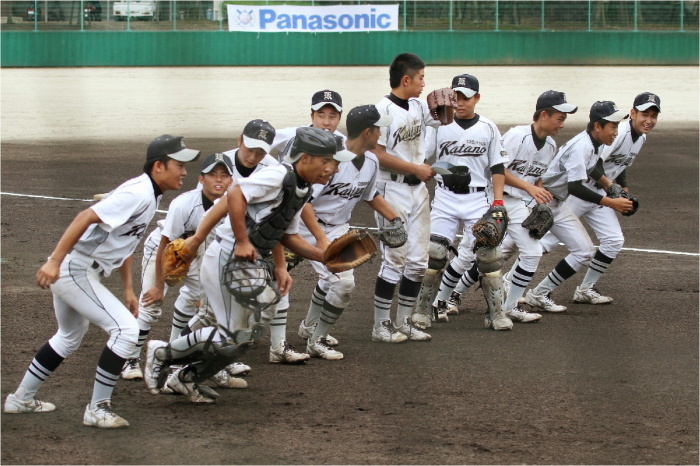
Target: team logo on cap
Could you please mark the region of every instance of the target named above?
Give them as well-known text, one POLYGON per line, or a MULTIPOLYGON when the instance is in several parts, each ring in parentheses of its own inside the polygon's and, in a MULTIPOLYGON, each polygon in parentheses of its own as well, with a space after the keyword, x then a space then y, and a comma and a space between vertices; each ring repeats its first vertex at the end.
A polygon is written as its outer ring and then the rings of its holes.
POLYGON ((264 140, 267 138, 267 130, 260 130, 259 133, 258 138, 264 140))
POLYGON ((562 91, 561 96, 564 101, 566 101, 566 97, 565 93, 564 94, 562 91))
POLYGON ((648 102, 656 103, 656 95, 652 94, 651 93, 648 97, 648 102))
POLYGON ((332 93, 330 91, 326 91, 325 93, 324 91, 324 100, 332 100, 332 93))
POLYGON ((612 105, 613 109, 615 112, 619 111, 619 110, 616 104, 614 102, 612 105))
POLYGON ((216 154, 215 155, 215 159, 214 161, 218 163, 219 162, 223 162, 223 154, 219 153, 218 153, 216 154))
POLYGON ((464 78, 458 78, 458 85, 461 86, 466 85, 466 79, 464 78))

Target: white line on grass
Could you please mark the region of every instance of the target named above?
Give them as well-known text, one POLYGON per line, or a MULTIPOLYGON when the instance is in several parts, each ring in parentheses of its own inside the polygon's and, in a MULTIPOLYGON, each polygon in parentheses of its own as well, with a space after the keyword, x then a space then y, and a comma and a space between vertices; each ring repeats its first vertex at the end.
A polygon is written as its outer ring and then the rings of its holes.
MULTIPOLYGON (((58 200, 76 201, 85 202, 95 202, 94 199, 82 199, 59 197, 35 195, 15 193, 0 192, 0 195, 35 198, 58 200)), ((623 248, 622 250, 638 252, 675 255, 696 256, 700 256, 700 253, 696 253, 651 249, 629 248, 623 248)), ((374 227, 364 227, 352 226, 352 228, 361 228, 367 230, 378 230, 374 227)), ((163 213, 167 213, 167 210, 158 210, 155 212, 163 213)), ((559 243, 559 245, 563 245, 563 243, 559 243)), ((461 235, 457 236, 461 238, 461 235)))

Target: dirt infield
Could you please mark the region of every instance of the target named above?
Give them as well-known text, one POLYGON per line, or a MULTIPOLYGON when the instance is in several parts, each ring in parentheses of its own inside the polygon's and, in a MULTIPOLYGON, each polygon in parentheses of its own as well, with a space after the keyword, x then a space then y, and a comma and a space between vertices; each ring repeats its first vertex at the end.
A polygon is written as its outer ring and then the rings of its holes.
MULTIPOLYGON (((378 260, 357 270, 358 289, 334 332, 347 358, 338 362, 313 360, 300 368, 267 364, 267 344, 252 349, 244 359, 253 369, 247 390, 224 391, 215 406, 197 406, 175 396, 150 396, 141 382, 118 382, 113 402, 132 427, 106 432, 82 426, 81 417, 92 388, 95 367, 106 336, 93 326, 79 351, 65 362, 40 391, 40 398, 57 404, 57 411, 46 415, 2 415, 2 463, 7 464, 479 464, 698 464, 698 257, 625 250, 599 285, 616 300, 611 306, 571 305, 570 300, 581 274, 561 286, 554 298, 570 307, 563 315, 545 315, 539 324, 518 324, 511 333, 484 330, 481 315, 485 306, 480 291, 469 291, 460 315, 432 329, 433 342, 386 345, 371 342, 372 298, 378 260)), ((34 285, 34 274, 74 215, 90 203, 2 195, 2 400, 16 387, 35 352, 56 331, 50 294, 34 285)), ((664 129, 660 123, 627 176, 642 205, 639 214, 622 220, 629 248, 698 252, 698 127, 664 129)), ((117 183, 139 173, 147 141, 102 143, 2 144, 2 192, 82 199, 114 188, 117 183)), ((305 312, 315 279, 307 263, 295 270, 288 333, 291 344, 303 346, 295 331, 305 312)), ((189 138, 188 145, 208 153, 230 148, 230 140, 189 138)), ((540 280, 565 253, 562 249, 546 256, 534 280, 540 280)), ((153 329, 152 337, 165 339, 169 332, 169 319, 169 315, 153 329)), ((371 226, 372 217, 363 205, 352 223, 371 226)), ((576 124, 557 139, 561 144, 580 129, 576 124)), ((105 283, 119 293, 119 278, 111 277, 105 283)), ((169 193, 160 208, 165 209, 174 195, 169 193)), ((172 292, 164 308, 172 311, 172 292)), ((195 186, 191 175, 184 189, 195 186)))

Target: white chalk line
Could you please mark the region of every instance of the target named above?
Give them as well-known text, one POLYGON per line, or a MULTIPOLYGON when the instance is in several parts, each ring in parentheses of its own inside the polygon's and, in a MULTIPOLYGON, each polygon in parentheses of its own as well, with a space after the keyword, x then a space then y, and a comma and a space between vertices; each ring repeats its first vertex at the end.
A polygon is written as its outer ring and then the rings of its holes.
MULTIPOLYGON (((82 199, 59 197, 26 194, 16 193, 0 192, 0 195, 14 196, 18 197, 39 198, 43 199, 60 200, 86 202, 95 203, 94 199, 82 199)), ((622 251, 628 251, 648 253, 659 254, 677 255, 690 256, 700 256, 700 253, 696 253, 664 250, 633 248, 627 248, 623 247, 622 251)), ((367 230, 377 230, 377 227, 370 227, 350 226, 353 228, 361 228, 367 230)), ((167 213, 167 210, 157 210, 158 213, 167 213)), ((559 243, 559 245, 563 245, 563 243, 559 243)))

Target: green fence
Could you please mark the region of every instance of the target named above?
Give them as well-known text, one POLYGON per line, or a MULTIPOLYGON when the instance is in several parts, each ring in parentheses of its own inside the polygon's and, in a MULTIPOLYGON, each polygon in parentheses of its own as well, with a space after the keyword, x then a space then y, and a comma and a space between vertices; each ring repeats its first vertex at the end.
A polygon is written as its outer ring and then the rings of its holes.
POLYGON ((89 31, 112 30, 134 31, 151 30, 177 30, 188 31, 227 30, 226 4, 265 5, 288 3, 315 5, 364 4, 398 4, 401 29, 409 31, 539 30, 544 31, 573 30, 598 31, 697 31, 699 4, 697 0, 657 1, 487 1, 463 0, 426 1, 389 0, 365 1, 322 1, 314 0, 301 2, 265 1, 143 1, 136 2, 95 1, 5 1, 1 2, 4 31, 29 30, 72 30, 89 31))

